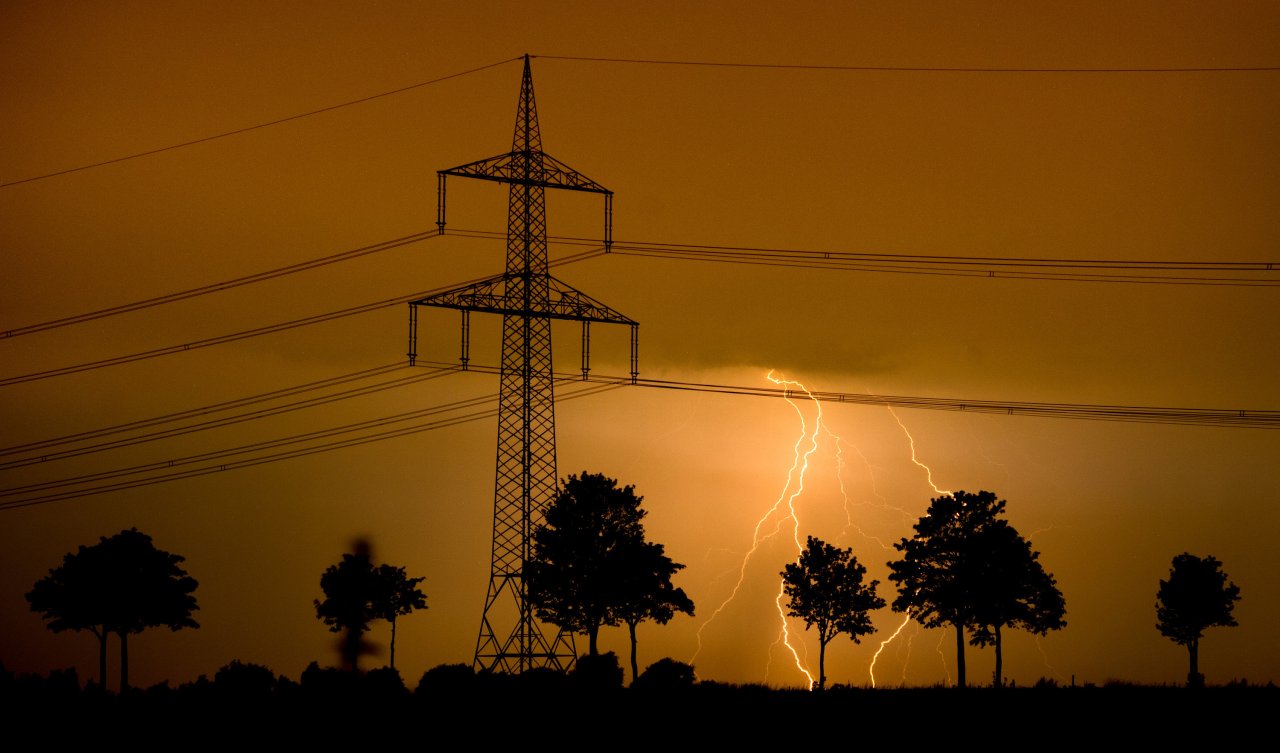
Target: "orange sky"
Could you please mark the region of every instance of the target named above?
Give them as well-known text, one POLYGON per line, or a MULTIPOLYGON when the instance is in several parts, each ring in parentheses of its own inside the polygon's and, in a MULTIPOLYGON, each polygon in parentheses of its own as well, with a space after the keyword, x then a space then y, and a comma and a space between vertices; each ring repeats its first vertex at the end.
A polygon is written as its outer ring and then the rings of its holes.
MULTIPOLYGON (((674 67, 534 59, 544 149, 614 191, 616 239, 890 253, 1088 259, 1279 262, 1280 73, 973 74, 674 67)), ((1276 66, 1280 11, 1274 3, 1074 3, 1054 11, 1011 4, 613 4, 63 3, 39 2, 0 7, 0 184, 207 136, 436 78, 524 54, 861 66, 1071 68, 1276 66)), ((555 274, 641 323, 641 371, 647 376, 767 387, 769 369, 821 389, 959 398, 1277 410, 1280 406, 1280 303, 1274 288, 1024 281, 714 265, 614 255, 562 267, 555 274)), ((96 669, 93 637, 49 634, 22 594, 74 547, 134 525, 186 560, 199 586, 199 631, 150 631, 129 641, 135 682, 186 681, 237 658, 296 677, 308 662, 337 663, 331 636, 313 614, 320 573, 359 535, 372 539, 375 557, 425 577, 430 609, 401 622, 396 657, 411 685, 431 665, 471 660, 489 565, 495 422, 490 420, 222 474, 0 512, 0 661, 14 670, 96 669)), ((509 147, 521 68, 513 62, 390 97, 161 154, 0 189, 0 330, 198 286, 430 229, 435 219, 435 172, 509 147)), ((1040 640, 1010 635, 1004 669, 1015 680, 1180 682, 1186 653, 1155 631, 1154 594, 1175 553, 1215 554, 1242 591, 1237 628, 1208 632, 1200 663, 1210 682, 1280 680, 1280 563, 1275 552, 1278 440, 1273 430, 1163 426, 898 410, 940 489, 996 490, 1066 595, 1068 628, 1040 640)), ((814 406, 729 396, 623 389, 559 405, 559 472, 604 471, 644 494, 649 536, 666 544, 699 616, 641 628, 641 662, 694 656, 698 628, 731 590, 755 523, 784 490, 797 439, 814 406)), ((229 400, 404 359, 407 312, 399 305, 332 322, 136 363, 0 388, 2 447, 229 400)), ((501 270, 501 242, 447 237, 189 301, 0 342, 0 378, 181 343, 448 285, 501 270)), ((801 531, 850 547, 877 579, 933 493, 903 431, 884 408, 828 404, 824 416, 843 444, 824 438, 797 503, 801 531)), ((458 375, 278 417, 3 474, 1 488, 192 454, 493 393, 492 376, 458 375)), ((703 678, 797 686, 803 679, 775 648, 777 572, 796 554, 786 527, 751 560, 740 596, 704 629, 696 667, 703 678)), ((951 644, 942 632, 908 629, 877 664, 878 683, 943 683, 955 672, 951 644)), ((450 227, 502 230, 506 191, 487 182, 450 182, 450 227)), ((886 609, 862 646, 838 638, 826 655, 829 681, 866 684, 872 650, 901 620, 886 609)), ((556 194, 548 200, 552 234, 598 236, 599 197, 556 194)), ((457 316, 438 310, 423 318, 423 353, 435 359, 456 356, 457 316)), ((592 333, 596 370, 625 371, 625 331, 592 333)), ((472 358, 497 362, 497 320, 473 316, 472 358)), ((577 366, 577 330, 557 327, 559 367, 577 366)), ((991 651, 969 650, 971 680, 990 672, 991 651)), ((605 648, 625 649, 625 629, 603 634, 605 648)))

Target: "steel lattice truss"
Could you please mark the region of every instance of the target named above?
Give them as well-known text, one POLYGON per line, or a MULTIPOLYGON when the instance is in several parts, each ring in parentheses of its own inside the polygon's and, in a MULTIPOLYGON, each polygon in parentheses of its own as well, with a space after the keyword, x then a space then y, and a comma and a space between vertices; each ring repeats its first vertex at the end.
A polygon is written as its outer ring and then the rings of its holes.
POLYGON ((589 371, 589 326, 591 322, 623 324, 631 326, 632 375, 635 379, 637 323, 549 275, 544 190, 554 188, 600 193, 605 196, 605 246, 610 245, 611 192, 542 151, 529 60, 526 55, 512 149, 509 153, 439 171, 439 229, 445 232, 445 180, 448 175, 509 183, 508 223, 505 272, 499 276, 410 302, 410 362, 416 358, 417 306, 459 309, 462 313, 462 364, 465 369, 469 358, 469 313, 496 313, 503 317, 491 575, 474 660, 476 668, 518 673, 536 667, 569 668, 575 657, 572 634, 559 630, 550 640, 527 601, 522 569, 532 553, 532 536, 557 490, 551 319, 569 319, 583 322, 583 376, 589 371))

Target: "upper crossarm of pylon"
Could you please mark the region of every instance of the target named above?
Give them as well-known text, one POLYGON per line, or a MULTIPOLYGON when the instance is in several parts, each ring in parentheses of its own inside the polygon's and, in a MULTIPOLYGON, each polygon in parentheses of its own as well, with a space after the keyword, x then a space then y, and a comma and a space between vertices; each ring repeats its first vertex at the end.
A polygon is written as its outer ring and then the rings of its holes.
POLYGON ((526 185, 607 194, 612 192, 551 156, 541 152, 522 153, 510 152, 439 171, 440 175, 466 177, 518 185, 526 185))

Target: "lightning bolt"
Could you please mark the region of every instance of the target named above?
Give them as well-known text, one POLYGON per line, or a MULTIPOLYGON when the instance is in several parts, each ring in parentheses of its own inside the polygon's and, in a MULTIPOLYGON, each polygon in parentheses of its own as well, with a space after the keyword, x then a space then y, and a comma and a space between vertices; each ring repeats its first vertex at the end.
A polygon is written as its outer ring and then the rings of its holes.
MULTIPOLYGON (((774 384, 789 387, 784 399, 796 411, 801 423, 801 431, 793 449, 794 458, 784 486, 776 501, 756 523, 753 533, 751 546, 743 558, 737 581, 729 595, 697 630, 697 648, 690 663, 695 662, 703 647, 702 633, 736 597, 745 580, 748 565, 762 542, 778 534, 787 519, 792 522, 792 534, 798 557, 803 548, 799 540, 799 525, 794 502, 803 493, 805 475, 808 469, 810 458, 818 446, 818 439, 823 427, 821 405, 801 383, 775 377, 772 369, 765 377, 774 384), (790 397, 790 388, 797 388, 817 406, 817 412, 811 432, 802 410, 790 397), (766 522, 785 506, 786 514, 777 519, 773 531, 762 535, 766 522)), ((792 645, 782 601, 784 593, 781 585, 775 602, 781 623, 780 639, 791 654, 796 667, 808 680, 808 687, 812 688, 815 680, 804 664, 796 648, 792 645)))
MULTIPOLYGON (((875 671, 875 666, 881 654, 887 646, 901 634, 911 620, 910 614, 908 613, 893 634, 881 642, 873 656, 869 669, 870 680, 872 688, 876 688, 875 671)), ((904 664, 904 680, 905 678, 905 662, 904 664)))
MULTIPOLYGON (((908 439, 913 463, 925 471, 928 484, 936 493, 944 495, 952 493, 941 489, 934 483, 932 469, 918 459, 914 437, 891 406, 885 406, 889 412, 908 439)), ((911 619, 909 611, 894 633, 882 642, 874 654, 870 663, 869 670, 871 685, 875 688, 875 667, 883 650, 898 637, 911 619)), ((905 661, 903 673, 905 678, 905 661)), ((948 671, 948 685, 950 680, 948 671)), ((910 658, 908 653, 908 663, 910 658)))
POLYGON ((886 406, 887 409, 909 440, 912 462, 926 472, 927 481, 931 488, 937 493, 942 495, 946 495, 952 493, 950 491, 941 489, 934 483, 932 471, 930 467, 923 463, 918 459, 914 437, 903 423, 891 406, 886 406))

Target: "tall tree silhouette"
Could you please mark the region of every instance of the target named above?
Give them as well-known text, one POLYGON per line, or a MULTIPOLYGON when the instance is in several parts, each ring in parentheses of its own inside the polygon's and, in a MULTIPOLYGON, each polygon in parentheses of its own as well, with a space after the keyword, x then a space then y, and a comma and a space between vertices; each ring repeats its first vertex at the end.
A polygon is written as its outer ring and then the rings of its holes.
POLYGON ((588 636, 590 656, 598 655, 598 635, 600 627, 617 625, 620 620, 637 623, 645 619, 668 619, 666 609, 692 612, 692 604, 679 589, 669 588, 670 575, 682 567, 666 558, 660 546, 647 545, 642 520, 646 513, 640 506, 643 498, 636 495, 632 486, 619 487, 617 481, 603 475, 586 473, 569 476, 545 514, 544 524, 533 534, 534 552, 524 569, 528 598, 540 619, 588 636))
POLYGON ((1228 581, 1219 561, 1212 556, 1202 558, 1186 553, 1173 557, 1169 580, 1160 580, 1157 598, 1157 627, 1161 634, 1186 647, 1189 653, 1188 685, 1194 687, 1203 686, 1203 675, 1198 672, 1199 643, 1205 629, 1215 626, 1234 626, 1238 624, 1233 616, 1234 604, 1240 600, 1240 588, 1228 581))
POLYGON ((382 564, 375 571, 377 592, 372 602, 372 610, 375 615, 391 623, 391 635, 389 667, 395 669, 395 650, 397 618, 411 613, 416 610, 427 610, 426 597, 417 587, 425 578, 411 578, 407 576, 405 568, 382 564))
POLYGON ((993 527, 1008 524, 997 518, 1006 505, 991 492, 983 491, 976 493, 956 492, 933 499, 925 515, 914 525, 915 535, 910 539, 902 539, 893 546, 902 553, 902 559, 888 564, 892 572, 888 578, 899 586, 899 594, 892 604, 893 611, 905 612, 925 627, 951 626, 956 632, 957 685, 964 688, 966 683, 964 645, 966 628, 980 624, 972 592, 991 567, 982 550, 982 537, 993 527))
POLYGON ((588 636, 590 656, 598 655, 598 631, 603 626, 616 625, 622 575, 629 548, 643 540, 641 497, 636 495, 632 486, 619 487, 616 480, 597 474, 583 473, 579 476, 570 475, 545 513, 544 524, 535 532, 533 558, 525 564, 528 597, 540 619, 588 636))
POLYGON ((839 634, 847 634, 856 643, 860 643, 860 637, 876 631, 869 618, 870 611, 884 607, 886 602, 876 594, 878 581, 862 584, 867 569, 854 557, 851 549, 840 549, 810 535, 804 548, 796 562, 787 564, 781 574, 784 592, 788 598, 788 615, 804 619, 806 629, 816 626, 820 645, 818 690, 825 689, 825 652, 828 643, 839 634))
POLYGON ((678 611, 693 616, 695 606, 684 591, 671 583, 671 576, 685 567, 667 557, 661 544, 638 541, 630 544, 622 555, 623 561, 620 567, 619 601, 615 614, 628 625, 631 649, 630 656, 633 684, 639 675, 637 656, 637 627, 639 623, 650 619, 660 624, 668 623, 678 611))
POLYGON ((975 581, 969 585, 972 601, 974 633, 970 643, 980 647, 993 645, 995 650, 994 687, 1003 686, 1002 629, 1008 627, 1021 628, 1040 635, 1065 627, 1065 601, 1052 575, 1045 570, 1039 561, 1039 553, 1006 521, 998 520, 975 534, 972 549, 980 559, 975 568, 982 570, 975 581))
POLYGON ((200 627, 190 614, 199 608, 193 593, 199 584, 178 565, 185 561, 183 557, 155 548, 151 537, 132 528, 110 537, 101 537, 99 544, 88 547, 81 545, 77 552, 64 555, 63 564, 38 581, 26 596, 32 610, 42 614, 52 632, 89 630, 99 640, 99 682, 105 687, 107 638, 113 632, 119 637, 121 645, 120 688, 122 693, 129 688, 128 636, 150 627, 166 626, 173 630, 200 627))

